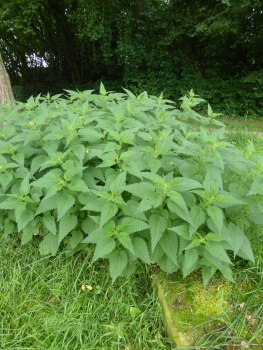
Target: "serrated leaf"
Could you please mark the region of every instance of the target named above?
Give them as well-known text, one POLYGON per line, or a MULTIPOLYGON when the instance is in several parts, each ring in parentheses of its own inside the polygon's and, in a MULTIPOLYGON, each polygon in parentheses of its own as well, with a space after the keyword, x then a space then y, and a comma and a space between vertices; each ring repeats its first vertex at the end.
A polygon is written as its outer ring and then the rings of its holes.
POLYGON ((29 179, 29 175, 27 175, 23 180, 21 183, 20 188, 20 194, 21 196, 25 196, 29 194, 30 190, 29 179))
POLYGON ((166 230, 163 234, 159 242, 159 243, 163 250, 172 261, 176 264, 177 264, 178 243, 178 238, 176 234, 170 231, 166 230))
POLYGON ((57 197, 52 197, 45 199, 41 201, 39 205, 35 214, 36 215, 38 215, 46 211, 52 210, 56 208, 57 208, 56 200, 54 199, 57 197))
POLYGON ((129 200, 126 204, 128 205, 123 206, 122 210, 125 215, 128 216, 140 219, 146 221, 147 219, 144 213, 137 213, 137 209, 140 203, 134 200, 129 200))
POLYGON ((4 191, 8 185, 9 185, 13 178, 12 174, 7 172, 3 173, 0 173, 0 184, 2 185, 3 189, 4 191))
POLYGON ((83 235, 81 231, 73 230, 72 233, 70 240, 70 244, 72 248, 72 249, 76 248, 79 243, 83 240, 83 235))
POLYGON ((207 208, 207 212, 213 222, 217 228, 220 233, 223 225, 224 218, 224 215, 221 209, 215 206, 210 206, 208 207, 207 208))
POLYGON ((168 195, 170 198, 167 199, 167 205, 169 210, 177 214, 178 216, 192 225, 192 219, 185 202, 182 196, 178 192, 173 193, 171 193, 175 191, 171 191, 168 195))
POLYGON ((81 210, 88 210, 97 212, 101 212, 103 208, 103 207, 107 202, 108 201, 104 198, 96 198, 85 205, 81 210))
POLYGON ((141 201, 137 209, 137 212, 143 212, 153 208, 156 208, 162 205, 163 201, 163 197, 158 193, 157 193, 154 191, 152 191, 152 195, 148 194, 146 198, 141 201))
POLYGON ((59 241, 57 236, 52 234, 53 233, 50 233, 46 235, 40 244, 40 251, 41 255, 47 255, 51 253, 53 255, 55 255, 57 253, 59 246, 59 241))
POLYGON ((87 218, 81 222, 81 227, 83 231, 87 234, 91 233, 94 229, 95 231, 96 226, 95 222, 90 218, 89 217, 87 218))
POLYGON ((132 241, 128 233, 126 232, 121 232, 116 236, 118 240, 123 246, 124 247, 129 250, 133 255, 134 253, 132 241))
POLYGON ((227 193, 221 193, 223 194, 219 194, 214 198, 216 198, 214 204, 218 206, 218 207, 225 208, 235 205, 242 204, 244 203, 227 193))
POLYGON ((59 224, 59 244, 68 234, 68 233, 72 231, 76 226, 78 222, 78 219, 76 215, 74 215, 67 213, 60 219, 59 224))
POLYGON ((179 235, 179 236, 186 240, 191 240, 190 229, 188 224, 185 223, 181 225, 175 227, 169 228, 167 229, 175 232, 179 235))
POLYGON ((114 216, 115 216, 118 211, 118 207, 117 205, 110 202, 106 202, 103 206, 101 213, 100 226, 101 227, 109 220, 114 216))
POLYGON ((22 231, 21 245, 25 245, 26 244, 33 239, 33 235, 37 234, 39 230, 38 229, 35 225, 32 225, 32 223, 29 223, 27 226, 26 225, 22 231))
POLYGON ((73 195, 61 191, 58 196, 56 200, 56 204, 58 213, 58 220, 60 220, 70 208, 74 205, 75 201, 75 199, 73 195))
POLYGON ((44 225, 47 229, 49 231, 55 235, 57 231, 55 220, 55 219, 52 215, 48 214, 43 216, 43 221, 44 225))
POLYGON ((224 277, 225 278, 230 281, 230 282, 235 283, 235 281, 233 277, 232 271, 230 267, 225 265, 222 265, 219 269, 223 275, 224 277))
POLYGON ((94 262, 100 258, 102 258, 106 256, 111 253, 114 249, 116 245, 115 240, 111 237, 104 236, 99 239, 95 249, 93 258, 92 262, 94 262))
POLYGON ((234 254, 235 257, 236 255, 240 249, 243 243, 245 235, 241 228, 237 226, 232 223, 230 223, 228 227, 228 230, 230 238, 230 243, 233 248, 234 254))
POLYGON ((34 219, 34 213, 30 210, 25 210, 21 212, 17 220, 18 232, 20 232, 28 223, 34 219))
POLYGON ((214 274, 216 270, 213 266, 203 266, 202 269, 202 277, 204 285, 205 287, 211 279, 214 274))
POLYGON ((219 242, 209 241, 205 246, 205 250, 206 250, 214 257, 220 260, 229 264, 232 264, 231 261, 222 245, 223 244, 219 242))
POLYGON ((251 247, 250 243, 247 237, 245 235, 243 238, 243 241, 239 251, 237 254, 238 256, 240 252, 241 254, 242 252, 242 257, 247 257, 245 258, 255 263, 254 255, 252 250, 251 247))
POLYGON ((200 246, 200 239, 196 238, 194 239, 193 239, 191 243, 186 247, 185 248, 184 250, 187 250, 195 248, 199 246, 200 246))
POLYGON ((67 186, 70 191, 75 192, 81 192, 83 193, 88 192, 90 191, 88 187, 85 182, 81 179, 72 179, 70 183, 67 186))
POLYGON ((1 203, 0 204, 0 209, 5 209, 9 210, 16 209, 19 204, 20 202, 21 204, 21 200, 19 198, 9 197, 9 198, 1 203))
POLYGON ((204 224, 205 222, 206 217, 205 214, 201 208, 197 206, 193 206, 190 211, 191 216, 194 228, 195 228, 196 231, 200 226, 204 224))
POLYGON ((61 169, 53 169, 51 170, 43 176, 37 180, 31 183, 32 186, 45 188, 46 187, 52 187, 58 184, 59 182, 58 178, 60 177, 62 173, 61 169))
POLYGON ((151 238, 152 252, 159 241, 167 227, 167 220, 163 217, 156 214, 152 214, 149 219, 149 225, 151 234, 151 238))
POLYGON ((183 272, 183 276, 184 278, 188 275, 195 269, 196 263, 198 260, 198 254, 197 250, 193 249, 189 250, 186 250, 184 254, 183 272))
POLYGON ((135 256, 139 258, 143 261, 148 264, 150 264, 150 261, 148 248, 146 243, 144 239, 140 237, 135 237, 132 242, 133 242, 133 247, 135 256))
POLYGON ((128 233, 129 234, 147 229, 149 228, 149 226, 146 222, 136 218, 130 217, 126 217, 121 221, 121 225, 124 227, 124 231, 128 233))
POLYGON ((147 196, 152 195, 152 192, 155 192, 155 189, 153 185, 148 182, 139 182, 141 183, 129 184, 131 185, 126 185, 125 190, 142 199, 147 196))
POLYGON ((169 185, 176 191, 183 192, 191 190, 198 188, 202 188, 203 187, 202 184, 194 180, 192 180, 188 178, 180 177, 182 178, 174 178, 171 182, 170 180, 169 185))
POLYGON ((123 172, 117 176, 110 186, 110 190, 115 194, 119 194, 122 193, 125 188, 126 184, 126 173, 125 171, 123 172))
POLYGON ((118 276, 120 276, 123 271, 127 265, 128 263, 128 259, 127 255, 125 251, 121 250, 122 251, 115 251, 111 253, 109 257, 110 267, 110 274, 112 278, 113 282, 115 281, 118 276))

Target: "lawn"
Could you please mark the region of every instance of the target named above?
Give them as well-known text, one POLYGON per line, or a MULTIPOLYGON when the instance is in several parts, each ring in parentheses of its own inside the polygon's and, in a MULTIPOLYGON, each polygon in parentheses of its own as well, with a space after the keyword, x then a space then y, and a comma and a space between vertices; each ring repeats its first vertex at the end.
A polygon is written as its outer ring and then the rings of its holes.
POLYGON ((49 349, 78 350, 121 349, 125 350, 160 349, 170 349, 169 343, 165 338, 165 330, 161 308, 152 283, 151 270, 145 266, 139 266, 137 274, 128 279, 121 278, 112 285, 108 271, 108 267, 104 261, 100 261, 90 266, 91 256, 82 253, 71 257, 67 257, 60 255, 56 257, 41 257, 36 247, 19 247, 15 240, 12 245, 1 243, 0 258, 0 283, 1 287, 0 296, 0 349, 31 349, 44 350, 49 349))

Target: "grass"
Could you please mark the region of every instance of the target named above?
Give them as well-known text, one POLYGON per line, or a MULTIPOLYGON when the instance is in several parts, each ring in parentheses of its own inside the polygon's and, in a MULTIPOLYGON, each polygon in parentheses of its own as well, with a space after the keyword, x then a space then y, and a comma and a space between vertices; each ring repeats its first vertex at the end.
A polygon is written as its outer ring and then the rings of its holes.
POLYGON ((162 311, 155 290, 152 286, 150 271, 144 266, 139 266, 137 274, 128 279, 119 279, 113 286, 109 277, 108 266, 102 261, 90 266, 91 256, 82 254, 71 257, 67 257, 60 255, 56 257, 40 257, 37 249, 32 246, 15 248, 2 242, 0 260, 1 269, 0 274, 0 349, 27 349, 44 350, 48 349, 79 350, 108 350, 112 349, 119 350, 167 349, 171 347, 165 338, 162 311))

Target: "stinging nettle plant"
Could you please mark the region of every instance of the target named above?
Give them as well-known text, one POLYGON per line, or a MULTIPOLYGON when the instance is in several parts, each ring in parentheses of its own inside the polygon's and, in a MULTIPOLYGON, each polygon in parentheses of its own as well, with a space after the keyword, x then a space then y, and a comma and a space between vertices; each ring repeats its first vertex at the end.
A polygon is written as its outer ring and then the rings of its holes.
POLYGON ((201 116, 191 108, 204 101, 196 96, 192 91, 181 99, 182 105, 178 110, 172 101, 166 100, 162 97, 149 97, 146 91, 137 96, 124 88, 125 93, 107 92, 101 83, 99 96, 91 91, 78 92, 67 90, 67 98, 60 95, 31 98, 25 103, 19 103, 15 110, 4 108, 0 110, 0 226, 3 237, 19 236, 22 245, 29 243, 36 235, 40 241, 40 252, 45 255, 55 255, 59 249, 71 254, 81 250, 94 250, 93 261, 103 258, 108 258, 112 280, 134 273, 138 258, 147 264, 156 263, 169 274, 181 269, 184 277, 201 268, 205 285, 218 269, 228 280, 233 281, 231 269, 235 256, 254 261, 249 239, 261 234, 263 223, 263 157, 255 153, 252 142, 243 153, 225 139, 225 129, 223 124, 215 119, 216 115, 208 104, 208 117, 201 116), (213 126, 216 131, 209 131, 208 126, 213 126))

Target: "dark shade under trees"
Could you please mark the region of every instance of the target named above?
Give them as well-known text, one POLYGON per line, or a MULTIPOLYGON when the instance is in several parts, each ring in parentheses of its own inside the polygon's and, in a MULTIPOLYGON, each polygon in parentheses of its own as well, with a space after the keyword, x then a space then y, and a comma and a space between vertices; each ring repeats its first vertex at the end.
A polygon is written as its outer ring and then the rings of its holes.
MULTIPOLYGON (((202 86, 207 97, 210 93, 219 100, 228 99, 227 94, 217 96, 213 88, 227 90, 234 86, 238 95, 230 97, 238 99, 240 94, 249 95, 252 91, 252 96, 261 99, 263 75, 263 6, 260 0, 182 1, 178 0, 133 0, 129 1, 117 0, 36 0, 28 2, 24 0, 0 0, 0 49, 13 86, 23 86, 33 93, 51 91, 71 86, 89 88, 101 80, 110 82, 110 88, 125 86, 136 92, 144 89, 155 94, 163 91, 167 97, 177 97, 188 89, 202 86), (248 89, 244 92, 244 82, 250 85, 248 89), (227 89, 223 84, 228 80, 227 89)), ((248 110, 250 106, 242 106, 248 110)))

